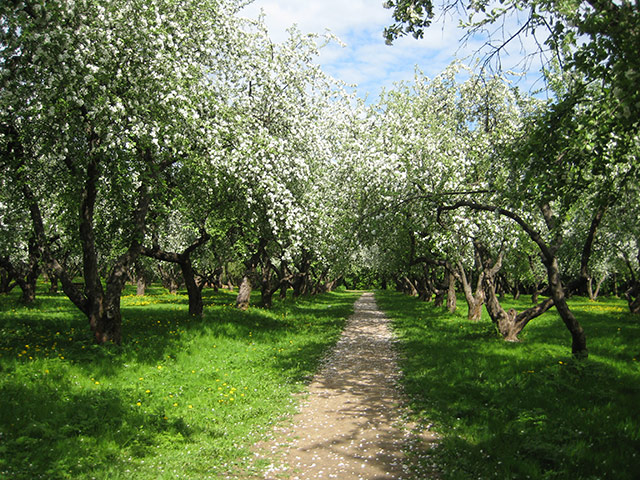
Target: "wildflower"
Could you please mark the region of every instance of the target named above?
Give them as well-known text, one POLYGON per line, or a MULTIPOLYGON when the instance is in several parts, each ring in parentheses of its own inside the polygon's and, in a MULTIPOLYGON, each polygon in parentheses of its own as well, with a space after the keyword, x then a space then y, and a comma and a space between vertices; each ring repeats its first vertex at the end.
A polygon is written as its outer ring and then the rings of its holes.
POLYGON ((141 406, 141 402, 137 402, 136 404, 137 406, 141 406))

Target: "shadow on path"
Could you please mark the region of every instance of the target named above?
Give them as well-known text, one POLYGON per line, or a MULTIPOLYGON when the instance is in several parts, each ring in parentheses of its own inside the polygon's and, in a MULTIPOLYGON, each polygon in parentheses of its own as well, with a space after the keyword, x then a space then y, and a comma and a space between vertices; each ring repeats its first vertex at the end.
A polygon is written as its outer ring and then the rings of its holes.
POLYGON ((285 466, 272 469, 265 478, 316 479, 323 478, 379 480, 409 478, 409 469, 403 452, 408 445, 419 443, 426 450, 436 437, 423 435, 420 442, 415 442, 415 433, 402 421, 402 400, 398 387, 399 371, 389 320, 378 309, 372 293, 366 293, 356 302, 354 313, 349 319, 340 339, 309 387, 309 394, 300 411, 293 419, 291 430, 286 433, 293 439, 283 455, 285 466))

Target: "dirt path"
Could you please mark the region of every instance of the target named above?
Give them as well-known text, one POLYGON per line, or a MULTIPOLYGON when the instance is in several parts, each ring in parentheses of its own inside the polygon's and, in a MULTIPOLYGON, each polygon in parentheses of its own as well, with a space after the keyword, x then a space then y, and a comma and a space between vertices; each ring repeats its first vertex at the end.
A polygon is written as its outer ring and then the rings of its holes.
POLYGON ((298 480, 317 479, 371 479, 380 480, 410 478, 403 452, 410 445, 418 446, 419 450, 427 450, 434 437, 428 434, 417 435, 403 421, 401 413, 403 400, 397 382, 400 375, 388 319, 378 309, 372 293, 365 293, 355 304, 354 313, 349 319, 340 339, 309 387, 309 395, 303 403, 300 412, 293 417, 291 429, 283 432, 281 438, 291 438, 290 442, 285 446, 281 465, 272 467, 265 478, 298 480))

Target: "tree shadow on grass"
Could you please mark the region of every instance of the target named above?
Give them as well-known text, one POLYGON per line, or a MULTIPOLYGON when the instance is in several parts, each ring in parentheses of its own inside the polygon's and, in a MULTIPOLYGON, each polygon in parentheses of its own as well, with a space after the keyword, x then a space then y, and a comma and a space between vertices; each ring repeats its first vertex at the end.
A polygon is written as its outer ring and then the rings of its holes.
MULTIPOLYGON (((318 360, 331 341, 315 337, 323 328, 337 330, 352 308, 353 296, 330 295, 322 297, 316 313, 312 305, 302 302, 304 311, 291 302, 277 303, 271 311, 254 308, 242 313, 229 305, 229 293, 207 294, 207 300, 220 306, 206 308, 203 318, 189 317, 181 299, 163 304, 161 297, 141 297, 122 307, 124 340, 123 346, 98 347, 92 343, 86 319, 64 298, 52 310, 17 310, 15 315, 0 315, 0 329, 3 335, 0 341, 0 370, 5 377, 0 389, 0 478, 75 478, 94 472, 122 472, 162 442, 189 441, 203 433, 210 438, 224 435, 221 426, 186 421, 166 398, 161 402, 136 401, 146 387, 138 381, 139 371, 145 368, 151 378, 155 373, 172 388, 180 388, 187 373, 184 367, 171 372, 170 376, 162 377, 176 357, 185 353, 198 338, 227 340, 227 350, 245 348, 252 335, 264 349, 271 344, 280 345, 291 331, 299 336, 309 332, 309 340, 298 349, 279 352, 255 368, 291 382, 301 382, 315 370, 318 360), (131 366, 135 366, 130 383, 122 374, 131 366), (107 388, 111 375, 121 389, 107 388), (328 313, 326 303, 340 306, 328 313)), ((193 380, 187 387, 189 395, 198 394, 205 379, 215 381, 214 364, 201 380, 193 380)), ((243 360, 232 356, 228 362, 243 360)), ((213 353, 206 358, 219 359, 213 353)))
POLYGON ((40 478, 54 479, 61 478, 73 478, 94 472, 114 470, 126 458, 142 458, 166 437, 170 437, 173 443, 180 440, 189 443, 191 436, 199 432, 178 416, 168 420, 161 411, 149 412, 131 402, 129 392, 110 389, 80 390, 70 383, 54 382, 43 380, 37 383, 21 384, 14 382, 6 384, 0 389, 0 431, 2 435, 2 444, 0 448, 0 476, 14 480, 40 478))
POLYGON ((438 457, 447 478, 483 478, 496 475, 500 478, 606 478, 634 479, 640 469, 640 420, 637 416, 637 401, 640 397, 640 378, 637 367, 630 358, 620 363, 620 347, 631 352, 638 337, 627 319, 617 319, 618 327, 605 315, 598 317, 580 312, 595 355, 584 362, 571 358, 565 327, 551 314, 527 325, 528 333, 522 343, 508 343, 491 334, 488 321, 470 325, 464 318, 449 315, 425 303, 387 293, 379 296, 379 304, 395 321, 395 325, 402 338, 404 383, 415 411, 437 425, 442 436, 438 457), (627 331, 625 344, 610 341, 619 329, 627 331))

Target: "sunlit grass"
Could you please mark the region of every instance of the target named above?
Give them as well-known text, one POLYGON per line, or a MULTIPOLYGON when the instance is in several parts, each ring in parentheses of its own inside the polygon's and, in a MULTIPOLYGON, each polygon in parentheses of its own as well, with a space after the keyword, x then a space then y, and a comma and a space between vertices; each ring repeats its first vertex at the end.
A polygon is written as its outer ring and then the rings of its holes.
MULTIPOLYGON (((636 479, 640 470, 640 417, 637 412, 640 396, 640 319, 626 313, 624 301, 608 300, 594 303, 579 297, 569 303, 586 330, 590 354, 587 361, 573 360, 570 350, 571 337, 554 310, 531 322, 521 334, 522 343, 508 343, 501 340, 486 316, 477 325, 467 322, 465 303, 459 301, 460 311, 452 315, 419 300, 390 292, 377 292, 378 303, 393 319, 403 352, 404 383, 414 410, 423 421, 432 422, 442 437, 434 456, 441 467, 443 479, 568 479, 636 479)), ((504 306, 522 309, 528 306, 529 297, 518 301, 506 301, 504 306)))
POLYGON ((0 478, 23 479, 163 479, 207 479, 252 472, 250 445, 270 433, 270 426, 293 408, 292 392, 299 391, 314 371, 322 355, 336 341, 357 295, 342 292, 294 301, 277 302, 271 311, 255 308, 243 313, 233 308, 234 294, 205 292, 205 316, 201 319, 188 317, 187 295, 172 295, 153 287, 144 298, 127 293, 123 300, 123 346, 100 347, 93 345, 86 320, 64 296, 40 294, 34 308, 19 307, 16 296, 0 296, 0 478))

